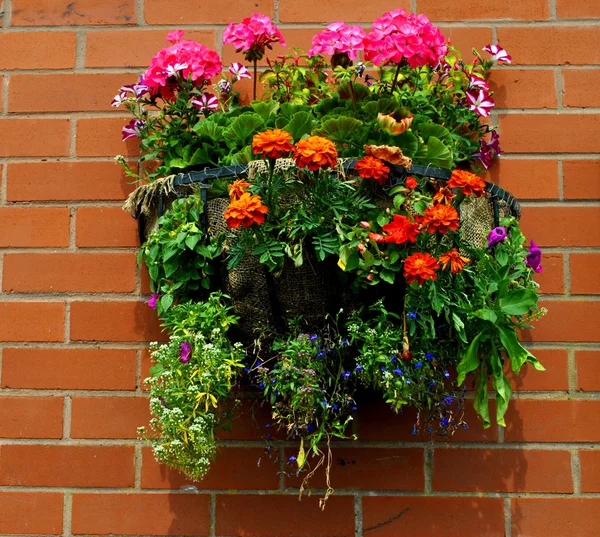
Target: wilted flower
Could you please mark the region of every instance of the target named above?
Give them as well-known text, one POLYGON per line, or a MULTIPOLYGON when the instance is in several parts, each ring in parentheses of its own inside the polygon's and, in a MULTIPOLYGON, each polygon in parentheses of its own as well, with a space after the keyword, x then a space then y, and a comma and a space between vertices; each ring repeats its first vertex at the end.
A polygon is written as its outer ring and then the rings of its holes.
POLYGON ((504 49, 498 45, 494 44, 488 44, 482 50, 491 54, 492 54, 491 60, 493 61, 504 62, 510 64, 513 58, 507 53, 505 49, 504 49))
POLYGON ((489 91, 489 86, 486 81, 482 78, 478 76, 472 74, 469 78, 469 84, 467 90, 470 90, 474 88, 481 89, 487 91, 489 91))
POLYGON ((531 268, 534 272, 538 273, 542 272, 542 268, 541 264, 542 254, 541 249, 537 246, 533 240, 530 241, 529 251, 525 263, 527 267, 531 268))
POLYGON ((113 99, 112 103, 111 101, 111 106, 116 107, 120 106, 127 98, 127 93, 123 91, 120 91, 113 99))
POLYGON ((230 73, 238 79, 242 79, 246 78, 250 80, 251 76, 247 68, 240 63, 234 62, 228 69, 230 73))
POLYGON ((384 145, 365 145, 364 148, 366 154, 380 159, 394 165, 398 165, 409 169, 412 165, 412 159, 403 155, 402 151, 399 147, 384 145))
POLYGON ((413 116, 408 115, 401 117, 402 113, 386 115, 379 113, 377 119, 379 126, 386 132, 393 135, 399 135, 406 131, 411 125, 413 120, 413 116))
POLYGON ((500 226, 493 229, 488 235, 488 247, 492 247, 500 243, 505 241, 507 236, 506 229, 500 226))
POLYGON ((362 78, 363 75, 366 68, 364 63, 363 62, 359 62, 357 66, 357 68, 356 73, 358 77, 362 78))
POLYGON ((242 179, 239 179, 234 181, 231 185, 228 185, 229 196, 231 200, 240 198, 245 192, 245 189, 249 188, 251 185, 247 182, 242 179))
POLYGON ((439 260, 442 265, 443 269, 445 270, 450 266, 451 273, 454 274, 458 272, 463 270, 465 265, 469 263, 469 259, 463 256, 461 256, 456 247, 452 249, 452 250, 440 256, 439 260))
POLYGON ((445 187, 441 187, 433 196, 433 203, 438 204, 451 205, 453 200, 456 196, 449 188, 445 187))
POLYGON ((223 79, 219 81, 217 85, 221 93, 229 93, 231 90, 231 83, 228 81, 223 79))

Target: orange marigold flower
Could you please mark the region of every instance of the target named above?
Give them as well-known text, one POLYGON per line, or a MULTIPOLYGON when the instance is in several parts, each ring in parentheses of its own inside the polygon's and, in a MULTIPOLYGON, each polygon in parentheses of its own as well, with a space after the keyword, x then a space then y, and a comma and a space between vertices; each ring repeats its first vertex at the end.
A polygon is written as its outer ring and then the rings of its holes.
POLYGON ((385 236, 385 242, 399 244, 406 242, 410 242, 414 243, 419 229, 419 225, 415 223, 410 222, 407 217, 395 214, 393 217, 393 221, 381 227, 384 231, 390 235, 385 236))
POLYGON ((292 144, 293 138, 290 133, 279 129, 275 129, 256 134, 253 138, 252 147, 254 154, 260 154, 261 156, 275 159, 280 158, 285 154, 291 152, 294 148, 292 144))
POLYGON ((456 247, 452 249, 452 250, 440 256, 439 260, 442 265, 445 271, 450 264, 450 269, 452 274, 456 274, 458 272, 463 270, 465 265, 469 263, 469 259, 463 256, 461 256, 456 247))
POLYGON ((420 253, 418 252, 405 259, 404 264, 404 275, 408 283, 411 284, 416 280, 421 286, 427 279, 436 280, 437 276, 435 272, 440 266, 436 258, 427 253, 420 253))
POLYGON ((446 187, 442 187, 437 191, 433 197, 433 203, 438 204, 451 205, 453 200, 456 196, 450 189, 446 187))
POLYGON ((447 232, 449 228, 450 230, 457 231, 459 227, 459 216, 457 211, 453 207, 446 205, 435 205, 429 207, 425 210, 421 224, 430 233, 434 233, 437 231, 443 234, 447 232))
POLYGON ((254 223, 261 224, 265 221, 265 216, 268 212, 268 208, 263 204, 260 196, 244 193, 237 199, 232 199, 224 214, 224 217, 229 228, 238 228, 241 226, 247 228, 254 223))
POLYGON ((371 179, 375 182, 381 185, 384 185, 390 173, 390 168, 381 160, 371 156, 366 156, 357 162, 354 169, 358 171, 359 176, 365 179, 371 179))
POLYGON ((326 138, 319 136, 313 136, 300 140, 296 145, 293 157, 297 165, 302 168, 307 167, 312 171, 316 171, 322 168, 330 168, 335 166, 338 154, 334 144, 326 138))
POLYGON ((404 156, 401 149, 395 146, 381 145, 365 145, 364 148, 366 154, 385 161, 391 164, 398 165, 408 169, 412 167, 412 160, 408 157, 404 156))
POLYGON ((454 170, 448 184, 448 188, 457 188, 461 189, 464 195, 474 195, 477 197, 481 197, 485 192, 486 182, 474 174, 470 172, 462 170, 454 170))
POLYGON ((231 185, 228 185, 229 195, 231 200, 237 199, 241 197, 245 193, 245 189, 250 187, 251 185, 243 179, 239 179, 234 181, 231 185))

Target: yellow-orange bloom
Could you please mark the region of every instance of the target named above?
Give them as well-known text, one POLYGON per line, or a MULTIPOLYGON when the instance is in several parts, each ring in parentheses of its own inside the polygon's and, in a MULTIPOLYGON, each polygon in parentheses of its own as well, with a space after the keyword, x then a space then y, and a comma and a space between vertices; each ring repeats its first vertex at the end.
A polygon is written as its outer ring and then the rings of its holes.
POLYGON ((383 145, 380 146, 376 145, 365 145, 364 148, 366 154, 385 161, 391 164, 401 166, 409 169, 412 165, 412 160, 404 155, 399 147, 383 145))
POLYGON ((231 200, 237 199, 241 197, 245 193, 245 189, 251 187, 251 184, 242 179, 238 179, 240 180, 235 180, 232 184, 228 185, 229 195, 231 200))
POLYGON ((411 284, 416 280, 421 286, 427 279, 436 280, 437 276, 435 272, 440 266, 436 258, 427 253, 420 253, 418 252, 405 259, 404 264, 404 275, 408 283, 411 284))
POLYGON ((450 189, 446 187, 442 187, 434 194, 433 199, 433 204, 438 204, 451 205, 453 200, 456 196, 450 189))
POLYGON ((378 116, 377 121, 380 127, 386 132, 393 135, 398 135, 406 131, 411 125, 413 121, 413 116, 404 117, 397 119, 394 114, 386 115, 379 113, 378 116))
POLYGON ((453 171, 452 175, 448 183, 448 188, 457 188, 461 189, 464 195, 474 195, 477 197, 481 197, 485 192, 486 182, 474 174, 467 171, 457 169, 453 171))
POLYGON ((279 129, 275 129, 256 134, 253 138, 252 147, 254 154, 259 154, 264 157, 274 158, 275 159, 280 158, 285 154, 290 153, 294 148, 292 144, 293 138, 290 133, 279 129))
POLYGON ((384 185, 390 173, 390 168, 381 160, 371 156, 366 156, 357 162, 354 169, 358 172, 359 176, 366 179, 370 179, 379 184, 384 185))
POLYGON ((330 168, 334 167, 337 161, 337 151, 334 144, 326 138, 319 136, 312 136, 308 138, 300 140, 296 145, 293 157, 297 165, 302 168, 307 167, 312 171, 316 171, 320 169, 330 168))
POLYGON ((424 213, 421 223, 424 228, 427 228, 428 233, 434 233, 437 231, 443 234, 447 232, 450 229, 456 231, 459 227, 459 216, 457 211, 453 207, 439 204, 427 208, 424 213))
POLYGON ((246 228, 255 223, 261 224, 265 221, 265 216, 268 212, 268 208, 263 204, 260 196, 244 193, 237 199, 232 199, 224 214, 224 217, 229 228, 238 228, 241 226, 246 228))
POLYGON ((463 256, 461 256, 456 247, 452 249, 452 250, 440 256, 439 260, 442 265, 445 271, 450 264, 450 269, 452 274, 456 274, 458 272, 463 270, 465 265, 469 263, 469 259, 463 256))

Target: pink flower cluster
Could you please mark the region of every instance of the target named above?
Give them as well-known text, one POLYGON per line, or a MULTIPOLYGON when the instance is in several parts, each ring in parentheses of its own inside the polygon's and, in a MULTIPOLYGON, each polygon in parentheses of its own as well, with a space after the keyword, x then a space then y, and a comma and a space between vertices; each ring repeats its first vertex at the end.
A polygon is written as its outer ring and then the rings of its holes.
MULTIPOLYGON (((149 67, 142 77, 144 84, 150 87, 152 93, 154 94, 169 84, 168 79, 179 73, 186 79, 190 77, 194 81, 201 83, 209 80, 222 72, 222 64, 218 54, 199 43, 189 40, 182 40, 159 51, 153 58, 149 67)), ((170 39, 181 37, 182 34, 174 36, 169 34, 170 39)))
POLYGON ((405 59, 411 68, 428 65, 435 67, 445 55, 447 51, 445 40, 439 29, 433 26, 427 17, 421 14, 417 15, 412 13, 408 14, 402 8, 385 13, 381 18, 374 20, 371 31, 366 37, 364 41, 365 59, 371 61, 378 66, 390 62, 398 64, 405 59))
POLYGON ((251 17, 243 19, 239 24, 230 23, 223 33, 223 43, 228 44, 232 44, 239 53, 241 51, 246 53, 247 59, 261 58, 264 53, 266 47, 270 48, 270 45, 275 42, 279 42, 282 46, 286 45, 285 41, 279 30, 269 17, 261 14, 255 13, 251 17), (253 52, 256 56, 251 56, 253 52))
POLYGON ((307 52, 309 57, 319 54, 324 54, 333 55, 336 53, 346 53, 351 60, 355 60, 357 56, 357 51, 365 49, 363 42, 366 36, 365 31, 359 26, 348 26, 342 20, 328 25, 327 29, 318 33, 313 37, 311 49, 307 52))

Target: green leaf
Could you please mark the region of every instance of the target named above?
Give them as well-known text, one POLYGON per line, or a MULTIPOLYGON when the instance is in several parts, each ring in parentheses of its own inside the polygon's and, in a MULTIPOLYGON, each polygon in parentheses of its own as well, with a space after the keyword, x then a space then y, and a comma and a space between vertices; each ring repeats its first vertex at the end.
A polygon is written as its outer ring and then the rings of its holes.
POLYGON ((375 260, 375 259, 372 253, 365 249, 362 254, 363 256, 363 260, 365 268, 368 269, 374 264, 375 260))
POLYGON ((511 362, 512 369, 516 373, 518 373, 525 362, 530 362, 537 369, 543 371, 544 369, 535 356, 522 346, 517 337, 516 331, 511 327, 507 328, 502 326, 497 326, 498 333, 502 344, 511 362))
POLYGON ((386 282, 390 284, 393 284, 395 279, 395 272, 388 270, 383 270, 380 274, 381 279, 386 282))
POLYGON ((489 428, 491 424, 489 409, 487 387, 487 374, 486 369, 484 366, 480 371, 477 379, 474 403, 474 408, 481 417, 483 422, 484 429, 489 428))
POLYGON ((163 312, 169 309, 173 303, 174 299, 173 295, 169 294, 164 294, 160 299, 160 305, 161 309, 163 312))
POLYGON ((237 117, 226 130, 224 134, 226 135, 231 134, 245 145, 249 143, 252 136, 264 128, 264 122, 261 116, 255 113, 248 113, 237 117))
POLYGON ((213 140, 221 140, 224 128, 218 125, 209 119, 205 119, 200 121, 193 127, 193 131, 199 136, 205 136, 213 140))
POLYGON ((432 135, 425 145, 421 146, 413 159, 415 164, 425 165, 429 164, 436 167, 447 169, 452 169, 453 163, 452 154, 450 150, 442 141, 432 135))
POLYGON ((497 319, 497 315, 496 314, 493 310, 483 308, 474 312, 473 313, 474 316, 492 323, 495 323, 497 319))
POLYGON ((267 101, 263 102, 259 101, 256 101, 251 104, 251 106, 254 110, 263 120, 265 124, 266 124, 271 116, 276 113, 279 107, 279 103, 272 101, 267 101))
POLYGON ((395 209, 398 210, 404 202, 406 198, 407 197, 401 194, 399 194, 393 197, 393 204, 395 209))
POLYGON ((363 123, 356 119, 344 116, 333 119, 326 120, 321 126, 313 131, 313 134, 325 137, 337 144, 343 144, 348 143, 348 140, 355 138, 360 132, 363 123))
POLYGON ((295 141, 299 140, 304 136, 310 133, 316 121, 311 113, 305 111, 301 111, 294 114, 288 124, 282 129, 290 133, 295 141))
POLYGON ((479 344, 484 332, 482 331, 475 336, 457 367, 458 376, 456 384, 461 385, 464 381, 467 374, 477 369, 480 365, 480 361, 478 353, 479 349, 479 344))
POLYGON ((401 148, 404 155, 412 158, 415 156, 419 148, 419 141, 416 135, 411 131, 408 130, 403 133, 394 137, 393 139, 396 146, 401 148))
POLYGON ((516 289, 509 291, 507 296, 499 300, 500 309, 505 313, 509 315, 523 315, 529 312, 533 308, 537 301, 538 296, 536 292, 530 289, 516 289))
POLYGON ((416 129, 427 144, 430 138, 434 137, 443 142, 447 144, 452 144, 452 135, 448 129, 440 125, 434 123, 428 122, 428 123, 420 123, 416 129))
POLYGON ((201 237, 201 235, 199 234, 195 234, 191 235, 188 235, 185 241, 186 245, 190 250, 194 250, 197 244, 201 237))

